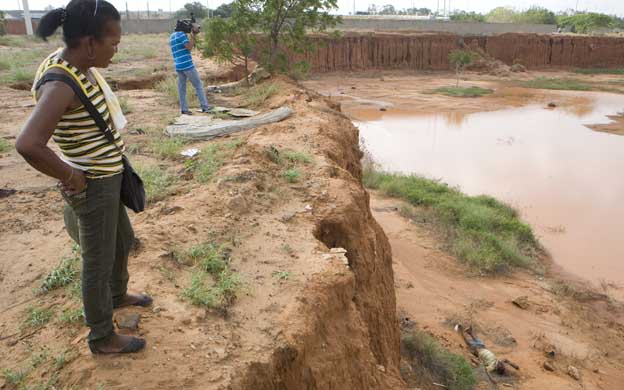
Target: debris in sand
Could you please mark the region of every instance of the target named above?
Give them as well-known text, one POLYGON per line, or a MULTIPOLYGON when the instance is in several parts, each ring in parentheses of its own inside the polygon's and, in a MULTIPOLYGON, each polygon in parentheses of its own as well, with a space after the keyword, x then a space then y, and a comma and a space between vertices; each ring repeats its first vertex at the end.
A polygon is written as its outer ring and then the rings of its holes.
POLYGON ((172 136, 179 136, 194 139, 210 139, 241 131, 258 127, 263 125, 281 121, 289 117, 293 114, 293 110, 286 105, 275 110, 246 119, 236 120, 215 120, 211 117, 191 116, 182 115, 175 119, 174 123, 165 128, 165 134, 172 136))
POLYGON ((511 301, 514 305, 524 310, 526 310, 528 309, 530 305, 527 296, 520 296, 511 301))
POLYGON ((513 64, 510 69, 513 72, 526 72, 527 70, 525 66, 521 64, 517 63, 515 64, 513 64))
POLYGON ((580 375, 579 370, 575 367, 571 365, 569 367, 568 365, 567 371, 568 375, 578 381, 579 379, 580 381, 580 375))
POLYGON ((18 191, 14 189, 0 189, 0 199, 8 197, 15 194, 18 191))
POLYGON ((260 113, 257 111, 240 108, 235 108, 237 109, 233 109, 228 112, 229 115, 235 117, 252 117, 257 115, 260 113))
POLYGON ((554 372, 555 370, 553 365, 547 361, 546 360, 543 364, 543 368, 548 371, 554 372))
POLYGON ((180 154, 183 156, 191 158, 198 154, 199 153, 199 149, 195 148, 190 148, 181 152, 180 154))
POLYGON ((119 329, 123 329, 134 330, 138 329, 138 325, 140 320, 140 314, 136 313, 120 313, 115 316, 115 321, 119 329))
POLYGON ((330 251, 330 253, 339 254, 346 254, 347 252, 347 250, 343 248, 331 248, 330 251))
POLYGON ((547 106, 550 108, 554 108, 558 106, 557 105, 555 102, 549 102, 547 106))

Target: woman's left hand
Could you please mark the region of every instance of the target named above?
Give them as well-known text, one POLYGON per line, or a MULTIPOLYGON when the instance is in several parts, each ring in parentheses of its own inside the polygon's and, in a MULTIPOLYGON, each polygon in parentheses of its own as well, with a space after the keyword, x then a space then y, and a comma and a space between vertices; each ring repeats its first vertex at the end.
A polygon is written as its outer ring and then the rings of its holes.
POLYGON ((70 195, 74 195, 83 192, 86 188, 87 183, 86 182, 86 178, 83 171, 73 168, 73 174, 68 182, 60 182, 59 184, 61 189, 66 193, 70 195))

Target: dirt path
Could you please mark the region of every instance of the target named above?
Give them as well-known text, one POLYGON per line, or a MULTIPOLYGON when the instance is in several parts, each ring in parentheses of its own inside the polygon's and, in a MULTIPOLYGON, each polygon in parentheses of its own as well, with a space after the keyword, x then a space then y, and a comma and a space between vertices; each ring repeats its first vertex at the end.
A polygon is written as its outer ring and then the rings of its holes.
MULTIPOLYGON (((484 342, 499 356, 508 358, 521 366, 514 389, 621 389, 624 383, 624 309, 622 304, 597 295, 587 299, 576 299, 555 293, 555 282, 564 276, 553 271, 546 278, 521 272, 506 277, 486 278, 473 276, 451 256, 445 253, 440 242, 427 227, 416 224, 398 214, 401 201, 385 198, 372 194, 371 205, 374 215, 386 233, 392 245, 398 310, 434 336, 450 349, 470 358, 461 337, 452 330, 453 324, 458 321, 470 322, 475 325, 484 342), (581 380, 577 381, 566 375, 568 365, 573 365, 581 370, 581 380), (512 300, 527 295, 529 304, 526 310, 512 304, 512 300), (555 368, 555 372, 548 372, 542 366, 548 360, 555 368), (555 350, 555 359, 548 358, 546 354, 550 350, 555 350)), ((488 388, 482 381, 481 388, 488 388)))

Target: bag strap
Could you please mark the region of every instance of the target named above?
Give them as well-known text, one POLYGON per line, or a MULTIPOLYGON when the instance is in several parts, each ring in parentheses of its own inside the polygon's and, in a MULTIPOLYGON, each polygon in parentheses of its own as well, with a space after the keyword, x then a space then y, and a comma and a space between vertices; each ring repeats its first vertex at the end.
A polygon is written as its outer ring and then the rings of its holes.
POLYGON ((81 88, 70 76, 60 73, 53 73, 47 72, 36 84, 35 89, 37 90, 45 83, 51 81, 60 81, 70 86, 83 105, 95 122, 98 127, 104 134, 107 140, 123 155, 123 153, 116 143, 113 135, 109 127, 104 120, 100 112, 96 108, 81 88))

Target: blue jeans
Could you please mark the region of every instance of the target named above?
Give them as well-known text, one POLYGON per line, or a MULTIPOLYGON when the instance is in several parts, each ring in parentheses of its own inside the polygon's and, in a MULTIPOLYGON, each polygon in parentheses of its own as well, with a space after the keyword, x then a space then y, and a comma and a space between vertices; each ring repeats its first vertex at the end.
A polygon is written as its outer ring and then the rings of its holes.
POLYGON ((178 77, 178 91, 181 111, 189 111, 186 96, 187 91, 186 86, 187 79, 190 81, 194 88, 202 109, 207 111, 211 108, 208 103, 200 76, 196 68, 194 67, 190 69, 182 71, 177 71, 178 77))

